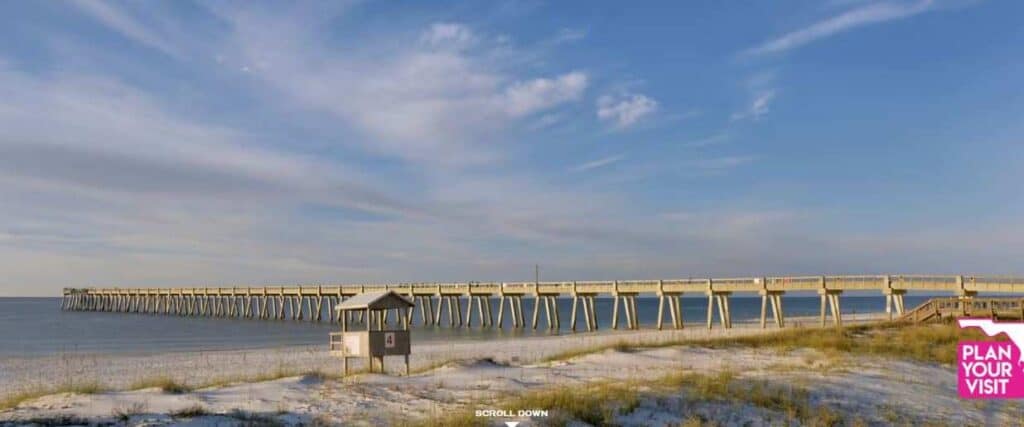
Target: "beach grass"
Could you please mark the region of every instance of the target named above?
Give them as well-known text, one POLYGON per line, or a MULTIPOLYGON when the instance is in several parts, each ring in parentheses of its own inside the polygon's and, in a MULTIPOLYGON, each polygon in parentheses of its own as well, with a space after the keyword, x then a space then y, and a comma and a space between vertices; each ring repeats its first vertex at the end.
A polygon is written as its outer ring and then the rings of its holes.
POLYGON ((619 351, 684 345, 711 348, 747 347, 752 348, 778 348, 784 350, 793 350, 801 348, 814 349, 829 354, 856 354, 907 359, 922 362, 948 364, 955 363, 957 343, 961 340, 1005 340, 1005 337, 990 338, 975 330, 960 330, 952 321, 929 324, 911 324, 891 322, 856 325, 837 328, 789 328, 770 333, 737 337, 671 340, 653 343, 633 343, 619 342, 585 348, 577 348, 545 358, 545 362, 558 361, 611 350, 619 351))
POLYGON ((194 389, 168 376, 158 376, 150 378, 145 378, 137 381, 128 387, 129 390, 135 390, 151 388, 158 388, 166 393, 177 394, 187 393, 194 389))
POLYGON ((0 397, 0 410, 9 409, 15 407, 24 402, 46 396, 60 393, 83 394, 94 394, 107 391, 108 389, 98 382, 87 381, 85 382, 72 382, 53 388, 38 388, 25 390, 12 394, 6 396, 0 397))
POLYGON ((252 383, 270 381, 286 378, 297 377, 303 377, 318 381, 322 381, 330 379, 339 379, 343 377, 339 374, 334 374, 319 370, 278 368, 267 372, 253 375, 236 375, 217 377, 200 383, 190 388, 194 390, 207 388, 220 387, 242 383, 252 383))
MULTIPOLYGON (((861 420, 842 415, 837 409, 823 403, 816 403, 807 388, 757 379, 741 378, 729 370, 711 374, 683 373, 674 374, 652 381, 611 381, 558 387, 528 392, 512 398, 491 402, 481 402, 467 406, 471 408, 485 407, 506 409, 514 412, 542 408, 551 411, 550 417, 541 420, 546 425, 567 425, 582 421, 591 425, 615 425, 617 416, 631 413, 646 401, 656 401, 660 398, 682 395, 688 402, 714 402, 753 406, 778 413, 782 418, 812 426, 867 425, 861 420)), ((418 424, 407 424, 432 427, 437 426, 487 426, 488 418, 475 417, 472 409, 464 409, 424 420, 418 424)), ((680 424, 687 426, 704 426, 707 422, 699 416, 691 415, 680 424)))

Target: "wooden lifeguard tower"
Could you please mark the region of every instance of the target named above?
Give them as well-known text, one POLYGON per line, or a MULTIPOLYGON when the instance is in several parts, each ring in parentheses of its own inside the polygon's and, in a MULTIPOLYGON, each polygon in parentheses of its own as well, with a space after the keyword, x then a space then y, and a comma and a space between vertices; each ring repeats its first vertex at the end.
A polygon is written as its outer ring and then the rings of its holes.
POLYGON ((374 361, 379 360, 379 372, 384 373, 384 356, 404 355, 406 376, 409 374, 410 335, 408 312, 416 305, 404 297, 392 291, 359 294, 338 304, 334 307, 342 326, 342 332, 330 333, 330 350, 332 355, 343 357, 343 374, 348 375, 349 370, 348 361, 349 357, 367 357, 370 372, 374 372, 374 361), (352 317, 357 314, 364 314, 366 330, 355 331, 350 329, 352 317), (389 323, 389 313, 393 309, 395 314, 394 320, 389 323))

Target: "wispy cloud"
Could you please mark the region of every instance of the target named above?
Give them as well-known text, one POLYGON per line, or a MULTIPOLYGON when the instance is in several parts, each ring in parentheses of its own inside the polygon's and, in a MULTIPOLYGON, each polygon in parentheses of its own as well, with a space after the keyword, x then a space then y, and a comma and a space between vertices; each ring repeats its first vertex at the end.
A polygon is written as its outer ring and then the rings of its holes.
MULTIPOLYGON (((22 37, 0 57, 0 272, 0 295, 54 295, 61 285, 186 286, 190 283, 287 283, 425 280, 514 280, 529 276, 539 258, 552 278, 702 275, 813 271, 879 264, 878 247, 901 269, 948 265, 950 258, 1003 269, 1022 254, 962 250, 950 232, 913 248, 869 235, 851 249, 841 225, 856 219, 820 215, 792 217, 772 209, 793 200, 766 175, 762 192, 735 191, 743 182, 700 180, 760 165, 746 150, 681 159, 650 147, 623 147, 603 130, 639 126, 656 118, 667 135, 681 135, 665 125, 691 113, 672 114, 675 93, 647 94, 637 82, 591 95, 593 84, 609 75, 608 62, 592 55, 556 55, 568 42, 580 42, 581 32, 537 35, 535 26, 501 26, 509 35, 488 32, 489 19, 434 22, 422 14, 363 20, 349 28, 348 8, 363 8, 357 18, 399 11, 360 2, 260 3, 149 3, 80 1, 72 13, 45 5, 27 17, 46 37, 22 37), (655 182, 666 179, 682 184, 708 184, 684 201, 660 198, 655 182), (715 206, 714 211, 657 215, 658 210, 681 210, 685 206, 715 206), (547 161, 534 161, 542 150, 547 161)), ((785 89, 766 71, 741 82, 734 110, 751 119, 772 113, 785 89)), ((1004 230, 1022 229, 1011 222, 984 233, 973 246, 1024 247, 1020 233, 1009 239, 1004 230)), ((737 122, 703 138, 681 143, 707 147, 744 134, 737 122)))
POLYGON ((98 0, 73 0, 71 3, 84 13, 125 37, 129 39, 155 49, 172 56, 180 56, 181 51, 162 35, 155 31, 152 25, 148 25, 135 18, 124 10, 113 6, 104 1, 98 0))
POLYGON ((521 116, 548 109, 556 105, 578 99, 586 88, 588 83, 588 77, 584 72, 574 71, 552 79, 544 78, 539 78, 513 84, 505 90, 505 104, 507 112, 514 116, 521 116))
POLYGON ((860 27, 904 18, 919 14, 932 9, 935 3, 933 0, 923 0, 912 3, 902 3, 886 2, 867 5, 845 12, 841 14, 815 23, 809 26, 783 35, 741 52, 745 56, 754 56, 784 52, 810 43, 825 38, 860 27))
POLYGON ((600 97, 597 101, 597 117, 602 120, 611 122, 618 128, 625 128, 634 125, 643 118, 657 111, 658 107, 658 102, 648 96, 640 94, 627 94, 617 95, 605 95, 600 97))
MULTIPOLYGON (((133 282, 153 285, 202 281, 416 280, 511 276, 510 258, 533 259, 536 253, 518 253, 508 242, 525 242, 534 247, 571 246, 580 241, 646 239, 655 233, 632 233, 614 210, 625 205, 618 195, 555 186, 528 167, 472 167, 500 157, 513 163, 510 137, 546 116, 561 118, 589 87, 588 74, 573 69, 539 74, 491 38, 457 22, 424 26, 417 35, 402 30, 347 50, 337 50, 324 23, 337 14, 261 9, 262 5, 216 10, 219 35, 202 43, 173 32, 168 40, 188 57, 219 58, 215 62, 179 61, 197 78, 180 86, 191 89, 218 85, 220 78, 232 78, 248 99, 274 99, 257 111, 241 106, 226 120, 219 114, 193 114, 163 92, 170 80, 140 86, 97 59, 82 70, 68 65, 55 74, 0 68, 0 201, 0 267, 9 273, 0 283, 26 292, 37 283, 133 282), (331 136, 313 135, 314 143, 301 147, 275 133, 286 128, 300 135, 311 127, 331 136), (262 113, 284 111, 290 119, 277 122, 262 113), (181 270, 194 271, 198 276, 183 277, 181 270), (401 242, 381 238, 401 234, 401 242), (562 203, 568 207, 551 211, 550 206, 562 203), (443 263, 434 253, 453 257, 443 263)), ((194 104, 219 109, 203 101, 220 95, 195 93, 194 104)), ((145 59, 123 59, 141 70, 154 65, 145 59)), ((552 47, 545 45, 524 56, 543 56, 552 47)), ((124 16, 127 6, 103 3, 124 16)), ((143 23, 157 18, 132 15, 143 23)))
POLYGON ((459 23, 446 23, 435 23, 421 35, 420 41, 429 46, 443 48, 465 49, 471 47, 480 41, 471 29, 464 25, 459 23))
POLYGON ((682 211, 666 212, 658 215, 667 223, 689 228, 702 229, 706 234, 722 238, 735 239, 741 238, 746 235, 756 234, 760 235, 780 226, 798 219, 805 219, 808 215, 786 210, 766 210, 762 211, 737 209, 735 210, 717 210, 709 212, 698 212, 682 211))
POLYGON ((616 155, 599 159, 574 166, 570 168, 570 172, 582 172, 599 168, 608 166, 618 162, 624 157, 621 155, 616 155))
POLYGON ((551 43, 554 44, 571 43, 583 40, 588 35, 586 31, 579 29, 563 28, 552 38, 551 43))
POLYGON ((755 94, 748 107, 744 110, 732 114, 730 118, 733 121, 748 119, 757 120, 769 112, 771 103, 776 96, 777 91, 773 89, 759 91, 755 94))

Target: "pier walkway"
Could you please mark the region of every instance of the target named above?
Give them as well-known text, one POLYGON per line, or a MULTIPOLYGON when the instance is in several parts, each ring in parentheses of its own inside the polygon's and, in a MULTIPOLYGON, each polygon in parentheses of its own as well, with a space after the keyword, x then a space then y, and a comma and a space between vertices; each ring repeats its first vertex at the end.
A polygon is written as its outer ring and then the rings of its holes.
POLYGON ((595 299, 599 296, 613 297, 612 328, 639 329, 636 298, 642 295, 658 297, 657 328, 662 329, 668 319, 672 328, 684 328, 680 297, 685 294, 701 294, 707 297, 707 328, 713 328, 715 313, 722 328, 731 328, 730 297, 735 294, 761 295, 760 327, 767 327, 769 316, 777 327, 784 327, 783 295, 787 292, 817 292, 821 300, 820 320, 823 327, 829 319, 836 325, 842 325, 840 298, 845 291, 879 291, 886 297, 885 310, 889 318, 905 316, 904 295, 909 292, 948 292, 955 296, 952 300, 968 300, 978 294, 1024 294, 1024 278, 951 275, 866 275, 856 276, 753 277, 749 278, 541 282, 499 282, 368 284, 363 285, 157 288, 67 288, 63 290, 62 310, 144 313, 174 315, 341 322, 334 314, 333 305, 364 292, 394 291, 411 299, 418 307, 409 311, 407 320, 425 325, 442 325, 442 313, 450 327, 492 327, 503 324, 507 316, 513 328, 537 328, 542 318, 548 329, 559 329, 563 318, 556 303, 558 298, 571 298, 570 329, 576 332, 578 320, 589 331, 598 329, 595 299), (527 318, 523 308, 523 298, 533 300, 531 316, 527 318), (497 303, 497 320, 494 312, 497 303))

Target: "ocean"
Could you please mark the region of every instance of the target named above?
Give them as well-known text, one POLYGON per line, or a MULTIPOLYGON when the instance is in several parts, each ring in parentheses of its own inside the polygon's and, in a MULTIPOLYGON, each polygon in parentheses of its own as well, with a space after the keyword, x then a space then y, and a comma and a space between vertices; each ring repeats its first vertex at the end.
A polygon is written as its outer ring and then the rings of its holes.
MULTIPOLYGON (((337 325, 325 322, 238 319, 119 313, 61 311, 59 298, 0 298, 0 357, 56 355, 72 353, 121 353, 140 354, 176 351, 202 351, 326 344, 328 333, 340 329, 337 325)), ((464 340, 485 340, 569 332, 571 300, 563 297, 559 302, 561 331, 547 331, 542 305, 538 330, 512 330, 506 311, 505 328, 460 328, 416 326, 412 332, 413 342, 464 340)), ((800 316, 818 316, 821 303, 816 295, 787 295, 782 298, 787 319, 800 316)), ((884 311, 884 297, 880 295, 844 295, 840 306, 844 314, 852 314, 884 311)), ((707 299, 698 297, 684 297, 681 302, 686 327, 703 327, 706 320, 707 299)), ((760 318, 760 297, 733 296, 731 303, 734 323, 760 318)), ((658 300, 654 298, 639 298, 638 303, 641 328, 652 328, 656 322, 658 300)), ((613 299, 599 297, 596 302, 600 330, 610 329, 613 299)), ((931 297, 924 295, 907 295, 904 301, 909 310, 931 297)), ((532 314, 532 299, 524 299, 523 310, 528 320, 532 314)), ((577 330, 586 330, 580 311, 577 330)), ((492 304, 497 322, 497 299, 492 304)), ((620 313, 620 328, 624 327, 624 316, 620 313)), ((666 306, 666 326, 671 324, 666 306)), ((447 324, 446 313, 442 317, 442 324, 447 324)))

